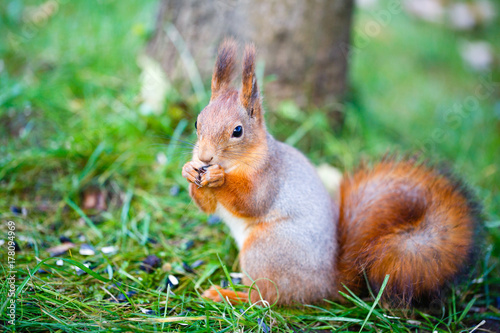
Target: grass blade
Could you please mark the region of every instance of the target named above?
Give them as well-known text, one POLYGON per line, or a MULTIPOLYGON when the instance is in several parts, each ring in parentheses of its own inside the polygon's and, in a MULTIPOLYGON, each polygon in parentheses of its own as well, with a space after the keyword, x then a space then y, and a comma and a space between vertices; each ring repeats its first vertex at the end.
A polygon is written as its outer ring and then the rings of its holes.
POLYGON ((80 183, 90 172, 95 165, 99 157, 105 149, 105 145, 102 141, 96 148, 91 155, 88 160, 85 166, 80 174, 78 178, 78 182, 80 183))
POLYGON ((80 209, 81 208, 69 198, 65 198, 65 202, 79 214, 80 216, 86 223, 93 232, 100 238, 104 237, 103 236, 101 232, 96 226, 93 221, 88 218, 86 214, 80 209))
POLYGON ((379 292, 368 314, 363 323, 359 332, 363 332, 362 331, 364 327, 371 315, 379 301, 382 296, 384 290, 388 282, 390 276, 389 274, 385 276, 385 277, 379 292))

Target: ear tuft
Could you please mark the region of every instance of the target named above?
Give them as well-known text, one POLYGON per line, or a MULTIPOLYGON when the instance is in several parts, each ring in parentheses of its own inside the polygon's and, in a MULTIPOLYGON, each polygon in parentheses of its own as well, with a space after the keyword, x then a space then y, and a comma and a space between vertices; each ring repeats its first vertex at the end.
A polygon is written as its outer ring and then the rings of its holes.
POLYGON ((249 112, 250 116, 254 116, 253 112, 255 107, 254 103, 258 100, 259 94, 255 72, 255 55, 256 53, 254 44, 246 44, 243 62, 242 84, 242 88, 240 94, 240 100, 242 104, 245 108, 249 112))
POLYGON ((235 40, 231 38, 226 38, 223 42, 219 47, 218 54, 212 78, 211 89, 212 93, 211 100, 215 99, 218 96, 224 91, 227 90, 232 78, 234 72, 235 62, 235 57, 237 48, 237 44, 235 40))

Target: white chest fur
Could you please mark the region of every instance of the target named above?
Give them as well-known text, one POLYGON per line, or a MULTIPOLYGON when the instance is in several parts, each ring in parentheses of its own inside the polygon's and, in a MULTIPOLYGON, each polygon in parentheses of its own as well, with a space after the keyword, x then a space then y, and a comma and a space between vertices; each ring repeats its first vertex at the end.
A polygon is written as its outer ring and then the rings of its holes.
POLYGON ((245 220, 241 218, 235 216, 219 203, 218 202, 216 209, 216 215, 220 217, 230 229, 232 235, 239 249, 241 249, 244 243, 244 242, 248 235, 248 231, 245 220))

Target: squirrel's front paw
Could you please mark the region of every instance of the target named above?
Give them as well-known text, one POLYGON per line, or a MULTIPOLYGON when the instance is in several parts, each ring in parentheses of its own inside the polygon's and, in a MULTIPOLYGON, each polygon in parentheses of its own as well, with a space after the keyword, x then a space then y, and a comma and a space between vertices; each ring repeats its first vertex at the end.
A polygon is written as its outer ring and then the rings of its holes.
POLYGON ((182 176, 188 180, 190 182, 195 184, 199 186, 201 186, 200 171, 203 167, 203 163, 192 161, 188 161, 183 167, 182 172, 182 176))
POLYGON ((200 184, 201 186, 216 187, 222 186, 224 183, 224 177, 225 173, 223 168, 221 166, 217 165, 212 165, 208 167, 204 173, 200 173, 201 180, 200 184))

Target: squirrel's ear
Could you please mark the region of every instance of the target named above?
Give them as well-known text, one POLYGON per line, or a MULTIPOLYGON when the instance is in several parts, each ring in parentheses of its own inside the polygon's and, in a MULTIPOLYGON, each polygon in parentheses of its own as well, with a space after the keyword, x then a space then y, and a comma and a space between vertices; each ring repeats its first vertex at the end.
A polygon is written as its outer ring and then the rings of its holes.
POLYGON ((239 96, 240 101, 251 117, 256 116, 255 111, 260 110, 259 96, 259 92, 257 84, 257 79, 255 73, 255 47, 252 43, 245 46, 245 52, 243 62, 242 87, 239 96))
POLYGON ((236 42, 232 39, 228 38, 230 39, 225 39, 219 48, 216 62, 212 78, 211 87, 211 100, 215 99, 219 95, 224 91, 228 89, 229 84, 231 81, 234 70, 235 62, 235 57, 237 46, 236 42))

